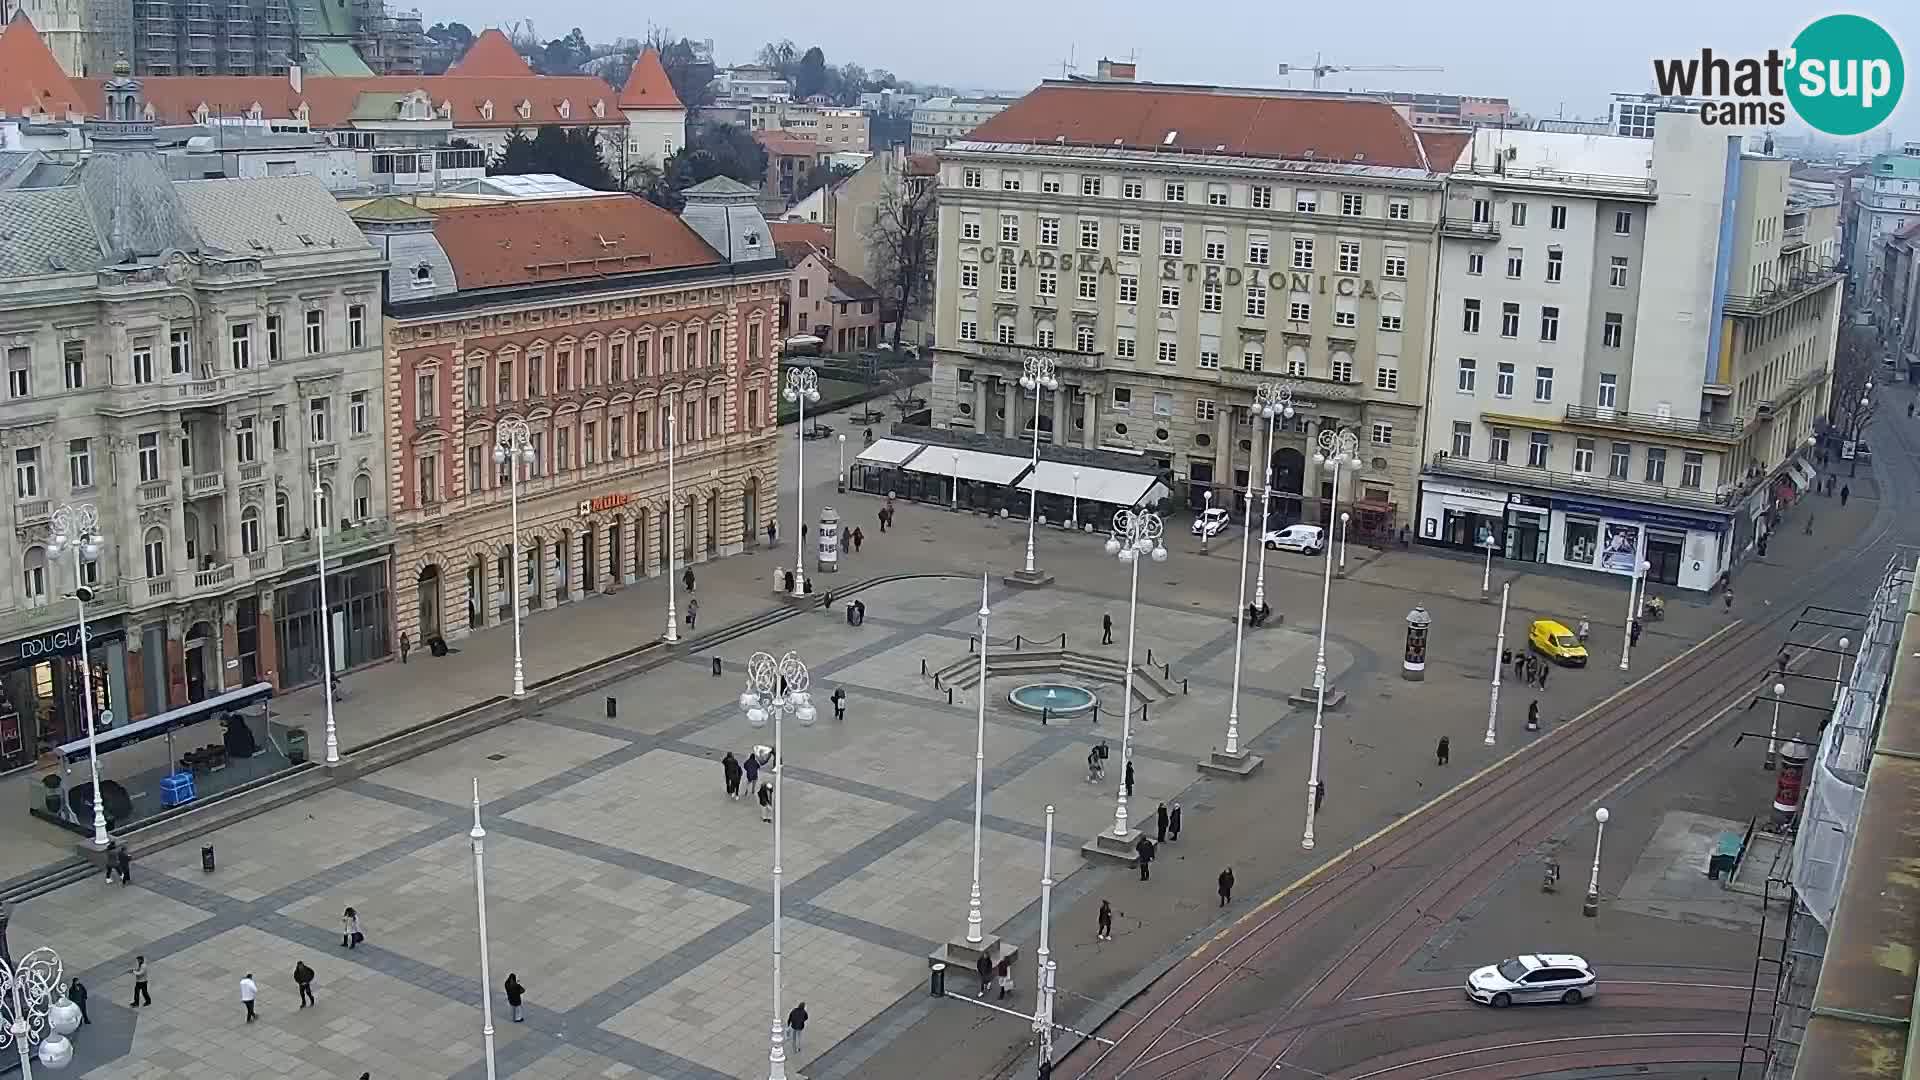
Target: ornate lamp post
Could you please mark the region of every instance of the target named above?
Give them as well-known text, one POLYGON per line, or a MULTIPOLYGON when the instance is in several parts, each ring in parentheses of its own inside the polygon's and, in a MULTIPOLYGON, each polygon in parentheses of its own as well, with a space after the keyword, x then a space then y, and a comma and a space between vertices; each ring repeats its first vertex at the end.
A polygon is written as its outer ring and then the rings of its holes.
POLYGON ((1342 511, 1339 516, 1339 535, 1338 539, 1339 547, 1339 571, 1344 576, 1346 568, 1347 537, 1350 519, 1350 513, 1342 511))
POLYGON ((677 542, 677 529, 680 513, 675 491, 676 409, 669 407, 667 411, 665 434, 667 446, 668 486, 667 572, 668 598, 665 639, 669 645, 678 643, 677 618, 675 602, 677 542))
POLYGON ((1041 440, 1040 421, 1044 406, 1043 391, 1058 391, 1057 362, 1050 358, 1028 356, 1024 362, 1020 385, 1034 393, 1035 409, 1033 424, 1033 449, 1032 466, 1033 476, 1030 481, 1029 525, 1027 538, 1024 574, 1035 575, 1034 541, 1038 490, 1037 473, 1041 440))
POLYGON ((1770 723, 1767 756, 1762 767, 1768 771, 1776 770, 1778 751, 1777 733, 1780 707, 1786 688, 1783 682, 1772 683, 1773 702, 1772 717, 1770 723))
POLYGON ((1598 877, 1600 870, 1600 861, 1604 829, 1610 815, 1607 808, 1601 807, 1595 810, 1594 817, 1597 824, 1595 851, 1589 885, 1583 907, 1583 915, 1590 917, 1597 916, 1599 896, 1598 885, 1598 877))
POLYGON ((1503 659, 1505 652, 1504 644, 1511 582, 1503 583, 1500 619, 1494 656, 1488 722, 1484 745, 1492 747, 1496 742, 1497 713, 1502 674, 1505 666, 1503 659))
POLYGON ((1267 437, 1261 460, 1264 477, 1262 495, 1262 543, 1259 558, 1258 575, 1255 588, 1254 606, 1261 609, 1265 604, 1265 545, 1264 538, 1270 515, 1273 474, 1271 465, 1272 445, 1276 421, 1283 419, 1290 420, 1295 416, 1294 397, 1296 386, 1292 383, 1264 383, 1256 388, 1255 411, 1267 419, 1267 437))
POLYGON ((751 728, 763 728, 771 717, 774 725, 773 796, 774 841, 772 871, 772 1010, 768 1080, 786 1080, 786 1061, 782 999, 782 810, 785 799, 782 791, 785 762, 781 721, 790 712, 805 726, 812 726, 817 714, 810 700, 810 674, 796 653, 789 652, 777 660, 770 653, 756 652, 747 663, 748 683, 739 700, 751 728))
POLYGON ((51 534, 48 545, 49 554, 57 558, 70 549, 73 553, 75 589, 73 593, 77 608, 83 695, 93 796, 93 845, 104 850, 110 842, 105 819, 97 751, 95 702, 92 689, 86 611, 86 604, 94 596, 84 579, 84 564, 99 557, 104 540, 97 528, 99 514, 92 504, 62 505, 51 515, 51 534))
POLYGON ((46 1069, 61 1070, 71 1063, 73 1048, 67 1037, 82 1023, 80 1009, 65 998, 62 961, 52 948, 40 947, 13 961, 0 956, 0 1002, 7 1010, 10 1022, 0 1028, 0 1051, 11 1044, 17 1052, 23 1080, 32 1080, 32 1066, 35 1056, 46 1069))
POLYGON ((1639 559, 1636 551, 1636 559, 1630 579, 1629 600, 1622 654, 1619 669, 1624 672, 1629 670, 1630 651, 1633 646, 1633 625, 1640 612, 1641 577, 1650 567, 1650 563, 1643 559, 1639 559))
POLYGON ((523 573, 517 510, 517 494, 522 466, 534 462, 529 426, 523 419, 511 418, 501 422, 497 428, 494 458, 497 464, 509 466, 510 507, 512 566, 510 574, 514 640, 513 695, 520 698, 526 693, 521 637, 521 597, 520 580, 523 573))
POLYGON ((1157 562, 1164 562, 1168 552, 1161 542, 1164 535, 1164 523, 1160 515, 1146 510, 1129 509, 1120 511, 1114 516, 1111 535, 1105 546, 1107 552, 1129 565, 1131 578, 1129 608, 1126 671, 1123 695, 1123 726, 1117 802, 1113 835, 1119 838, 1128 837, 1130 830, 1130 820, 1127 808, 1126 770, 1131 760, 1131 715, 1134 710, 1132 694, 1137 617, 1138 575, 1139 556, 1147 555, 1157 562))
MULTIPOLYGON (((805 536, 804 503, 804 461, 805 411, 808 401, 819 401, 818 374, 813 368, 794 367, 788 369, 784 394, 786 400, 798 405, 798 428, 796 442, 796 521, 799 526, 798 536, 805 536)), ((795 571, 793 597, 805 597, 804 565, 805 543, 801 541, 796 544, 795 571)))
POLYGON ((984 754, 985 704, 987 693, 987 661, 990 611, 987 602, 988 581, 983 572, 981 606, 978 613, 980 648, 976 735, 976 763, 972 863, 972 881, 967 915, 965 940, 971 946, 979 947, 984 943, 982 900, 980 877, 984 787, 984 754))
MULTIPOLYGON (((1232 687, 1224 755, 1237 758, 1240 754, 1239 741, 1238 708, 1241 679, 1244 631, 1247 623, 1246 580, 1251 537, 1251 516, 1256 497, 1252 489, 1251 471, 1243 514, 1243 537, 1238 596, 1236 606, 1236 630, 1232 687)), ((1290 384, 1267 383, 1257 387, 1253 413, 1268 418, 1268 441, 1265 453, 1258 460, 1265 461, 1271 452, 1272 423, 1275 416, 1292 416, 1292 388, 1290 384)), ((1267 464, 1261 500, 1263 523, 1259 582, 1253 607, 1259 608, 1264 600, 1264 536, 1268 506, 1264 500, 1271 495, 1271 467, 1267 464)))
MULTIPOLYGON (((340 761, 334 705, 335 694, 331 644, 331 620, 326 591, 326 556, 325 545, 330 507, 320 471, 321 461, 317 457, 312 462, 314 481, 313 493, 314 519, 313 531, 318 545, 317 579, 323 660, 323 680, 326 733, 324 764, 337 767, 340 761)), ((516 642, 517 638, 517 615, 516 611, 516 642)))
MULTIPOLYGON (((1320 764, 1327 685, 1326 654, 1327 626, 1334 556, 1331 544, 1326 544, 1322 607, 1314 672, 1316 699, 1310 769, 1306 793, 1306 821, 1301 847, 1311 850, 1315 845, 1315 797, 1320 781, 1320 764)), ((1333 468, 1333 509, 1337 508, 1340 486, 1340 471, 1343 466, 1358 466, 1358 438, 1351 430, 1323 430, 1318 433, 1315 463, 1333 468)))
POLYGON ((1049 803, 1045 809, 1046 818, 1041 893, 1039 940, 1036 956, 1037 963, 1035 1009, 1033 1024, 1043 1069, 1050 1069, 1053 1061, 1053 1026, 1055 962, 1052 958, 1049 945, 1051 894, 1054 883, 1052 875, 1053 840, 1055 808, 1049 803))
POLYGON ((1081 475, 1081 468, 1075 467, 1071 471, 1072 485, 1072 509, 1070 517, 1070 526, 1074 532, 1080 532, 1080 525, 1077 514, 1078 490, 1078 485, 1081 475))
POLYGON ((1846 637, 1841 637, 1838 642, 1840 653, 1836 661, 1836 674, 1833 686, 1831 702, 1837 704, 1841 695, 1845 671, 1846 654, 1851 644, 1850 639, 1846 637))
POLYGON ((477 777, 473 780, 473 825, 469 833, 472 850, 476 896, 480 960, 481 999, 483 1019, 483 1046, 487 1080, 496 1080, 495 1037, 491 997, 490 946, 487 925, 483 848, 486 834, 481 822, 477 777))
POLYGON ((847 476, 845 466, 846 435, 842 433, 837 435, 838 463, 838 472, 836 482, 837 491, 842 492, 846 491, 846 482, 847 476))

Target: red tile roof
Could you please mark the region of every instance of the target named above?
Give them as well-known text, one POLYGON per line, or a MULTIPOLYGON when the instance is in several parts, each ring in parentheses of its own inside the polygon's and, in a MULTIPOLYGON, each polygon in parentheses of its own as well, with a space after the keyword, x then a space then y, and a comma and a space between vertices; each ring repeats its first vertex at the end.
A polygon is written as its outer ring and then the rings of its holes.
POLYGON ((497 29, 487 29, 481 33, 463 56, 446 70, 446 74, 454 76, 485 77, 524 77, 534 74, 531 68, 503 32, 497 29))
POLYGON ((984 123, 968 137, 973 140, 1031 144, 1052 143, 1062 136, 1068 143, 1152 150, 1164 148, 1260 157, 1416 168, 1427 167, 1411 125, 1388 102, 1282 92, 1142 83, 1065 83, 1048 81, 984 123))
POLYGON ((813 249, 825 252, 832 249, 832 232, 824 225, 814 222, 770 222, 771 235, 777 245, 792 243, 804 244, 813 249))
POLYGON ((855 300, 870 300, 879 298, 879 292, 861 277, 830 262, 828 268, 831 282, 833 287, 849 298, 855 300))
POLYGON ((906 174, 910 176, 938 176, 938 160, 935 154, 914 154, 907 157, 906 174))
POLYGON ((824 261, 825 255, 823 251, 804 241, 790 240, 775 239, 776 251, 793 267, 797 267, 809 257, 820 255, 824 261))
POLYGON ((454 267, 456 282, 462 290, 599 277, 614 274, 720 264, 722 258, 678 217, 632 194, 603 197, 517 202, 435 210, 435 235, 454 267))
POLYGON ((64 120, 69 111, 84 111, 83 99, 64 73, 25 12, 18 10, 0 34, 0 82, 0 110, 11 115, 29 115, 42 112, 64 120))
POLYGON ((666 110, 683 110, 684 106, 678 97, 665 70, 658 51, 649 45, 636 58, 617 103, 622 109, 643 110, 653 109, 666 110))
POLYGON ((1422 131, 1417 134, 1425 148, 1429 164, 1434 171, 1443 172, 1450 171, 1473 136, 1470 130, 1456 131, 1422 131))
POLYGON ((770 154, 792 156, 818 156, 830 153, 830 148, 822 147, 815 138, 777 130, 755 132, 754 137, 770 154))
MULTIPOLYGON (((160 76, 143 78, 143 95, 160 123, 190 123, 196 109, 203 104, 215 115, 239 115, 258 102, 267 119, 295 118, 302 102, 309 107, 309 123, 322 129, 346 127, 362 93, 392 94, 425 91, 435 108, 446 103, 456 128, 505 128, 547 125, 624 125, 612 87, 596 76, 432 76, 400 75, 351 78, 309 77, 297 93, 286 78, 271 76, 160 76), (522 101, 529 103, 529 117, 521 118, 516 110, 522 101), (494 110, 490 119, 483 114, 482 105, 490 100, 494 110), (603 116, 593 116, 593 103, 604 102, 603 116), (562 101, 570 105, 568 116, 560 115, 562 101)), ((104 110, 103 79, 72 79, 91 116, 104 110)), ((16 76, 5 63, 0 63, 0 102, 7 101, 16 76)))

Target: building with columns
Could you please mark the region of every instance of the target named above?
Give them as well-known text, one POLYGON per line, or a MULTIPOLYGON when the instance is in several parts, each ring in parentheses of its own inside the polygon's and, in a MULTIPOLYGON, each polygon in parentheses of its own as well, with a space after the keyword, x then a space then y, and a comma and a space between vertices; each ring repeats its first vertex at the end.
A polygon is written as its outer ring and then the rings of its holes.
POLYGON ((540 610, 609 592, 667 570, 671 543, 682 566, 758 545, 777 498, 776 346, 787 273, 749 187, 719 177, 688 189, 680 217, 627 194, 425 210, 396 199, 379 199, 354 211, 355 220, 392 263, 386 298, 388 424, 393 434, 388 479, 402 587, 395 608, 396 632, 423 646, 513 619, 514 597, 509 473, 493 459, 503 426, 525 423, 534 457, 519 486, 522 610, 540 610), (675 487, 668 499, 668 418, 675 424, 675 487))
POLYGON ((1143 456, 1170 474, 1177 497, 1198 506, 1209 489, 1240 493, 1274 470, 1275 518, 1320 519, 1334 491, 1311 462, 1318 432, 1351 429, 1360 441, 1361 468, 1343 475, 1342 506, 1357 505, 1362 529, 1383 532, 1406 524, 1416 494, 1434 259, 1442 210, 1442 177, 1430 168, 1429 138, 1456 150, 1464 136, 1418 134, 1401 110, 1377 98, 1339 94, 1072 80, 1046 83, 938 153, 940 190, 932 404, 935 424, 1020 439, 1035 423, 1033 401, 1016 386, 1026 356, 1055 359, 1064 385, 1037 419, 1043 436, 1060 443, 1143 456), (1279 431, 1267 461, 1258 461, 1250 405, 1263 382, 1290 385, 1297 415, 1279 431))
POLYGON ((320 677, 316 533, 328 532, 328 586, 337 663, 344 668, 388 654, 385 448, 377 321, 383 262, 319 181, 310 177, 176 182, 168 179, 143 112, 140 83, 123 70, 105 84, 102 116, 88 125, 93 151, 58 185, 0 191, 0 343, 7 379, 0 420, 10 497, 0 500, 0 526, 14 555, 0 579, 0 766, 14 766, 85 731, 74 589, 92 587, 88 642, 95 704, 120 724, 261 681, 284 687, 320 677), (104 544, 95 562, 49 551, 64 507, 95 507, 104 544))

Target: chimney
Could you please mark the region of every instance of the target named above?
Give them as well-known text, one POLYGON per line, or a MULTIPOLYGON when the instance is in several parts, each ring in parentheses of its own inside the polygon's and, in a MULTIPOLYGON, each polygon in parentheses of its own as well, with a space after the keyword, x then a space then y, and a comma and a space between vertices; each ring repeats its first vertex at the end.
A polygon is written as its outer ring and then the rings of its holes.
POLYGON ((1134 82, 1136 74, 1136 65, 1132 62, 1118 62, 1103 58, 1097 64, 1097 80, 1105 82, 1134 82))
POLYGON ((296 63, 289 66, 288 75, 290 86, 294 93, 303 93, 303 74, 300 65, 296 63))

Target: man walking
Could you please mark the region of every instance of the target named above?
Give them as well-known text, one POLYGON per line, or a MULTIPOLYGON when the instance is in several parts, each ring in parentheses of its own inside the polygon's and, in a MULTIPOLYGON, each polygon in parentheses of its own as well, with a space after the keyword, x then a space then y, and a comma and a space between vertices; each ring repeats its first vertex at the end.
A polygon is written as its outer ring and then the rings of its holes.
POLYGON ((1323 781, 1316 780, 1315 784, 1314 801, 1314 812, 1318 814, 1324 801, 1326 791, 1326 787, 1323 781))
POLYGON ((1543 691, 1547 688, 1548 680, 1552 666, 1551 664, 1544 661, 1540 664, 1539 672, 1538 687, 1543 691))
POLYGON ((1438 766, 1445 766, 1449 764, 1450 748, 1450 738, 1444 734, 1439 740, 1436 749, 1436 760, 1438 766))
POLYGON ((1102 617, 1103 635, 1103 639, 1101 643, 1104 645, 1110 645, 1114 643, 1113 636, 1113 621, 1110 613, 1103 613, 1102 617))
POLYGON ((881 533, 886 533, 888 526, 888 515, 884 507, 877 512, 877 519, 881 533))
POLYGON ((1529 704, 1526 726, 1526 731, 1539 731, 1539 701, 1536 699, 1529 704))
POLYGON ((302 961, 298 961, 293 971, 293 977, 299 993, 300 1008, 304 1008, 310 1005, 318 1005, 312 987, 315 976, 313 969, 302 961))
POLYGON ((757 796, 760 765, 757 755, 751 749, 743 765, 743 772, 746 791, 757 796))
POLYGON ((846 695, 844 687, 837 687, 830 698, 834 711, 836 721, 845 721, 845 709, 846 695))
POLYGON ((690 597, 687 602, 684 619, 690 631, 695 627, 698 613, 698 602, 697 598, 690 597))
POLYGON ((1130 759, 1125 765, 1123 778, 1126 791, 1129 798, 1133 796, 1135 781, 1135 777, 1133 764, 1130 759))
POLYGON ((67 990, 67 997, 81 1012, 83 1025, 90 1025, 91 1021, 87 1009, 88 992, 86 987, 79 977, 74 977, 67 990))
POLYGON ((692 593, 695 588, 695 574, 691 567, 684 570, 682 577, 682 581, 683 587, 688 593, 692 593))
POLYGON ((1157 843, 1164 844, 1167 839, 1169 820, 1169 812, 1165 802, 1159 804, 1156 815, 1157 829, 1157 843))
POLYGON ((149 974, 147 965, 143 955, 136 955, 131 971, 134 981, 133 999, 130 1007, 137 1008, 143 1004, 152 1006, 148 983, 149 974))
POLYGON ((1233 869, 1229 867, 1222 870, 1218 877, 1217 885, 1219 900, 1219 905, 1222 909, 1230 904, 1235 880, 1233 869))
POLYGON ((1139 873, 1139 880, 1145 882, 1150 880, 1150 866, 1155 856, 1156 848, 1152 840, 1142 835, 1136 846, 1137 862, 1139 873))
POLYGON ((1840 502, 1843 509, 1846 505, 1850 496, 1850 485, 1842 485, 1840 492, 1840 502))
POLYGON ((1733 591, 1729 582, 1723 589, 1723 596, 1724 610, 1730 613, 1731 608, 1733 601, 1733 591))
POLYGON ((411 643, 409 635, 403 632, 400 641, 400 652, 403 665, 408 662, 408 656, 411 647, 411 643))
POLYGON ((1182 825, 1182 808, 1177 800, 1171 804, 1169 819, 1168 835, 1170 840, 1177 842, 1179 838, 1182 825))
POLYGON ((1643 626, 1642 621, 1637 617, 1631 620, 1629 641, 1630 647, 1636 648, 1642 632, 1643 626))
POLYGON ((802 1052, 803 1033, 808 1019, 805 1003, 803 1000, 791 1010, 786 1020, 791 1046, 792 1056, 797 1059, 802 1052))
POLYGON ((255 1003, 257 996, 257 987, 252 973, 248 973, 240 980, 239 987, 240 998, 245 1010, 245 1022, 250 1023, 256 1020, 255 1003))
POLYGON ((758 801, 762 811, 762 818, 764 822, 772 823, 773 817, 773 787, 771 782, 761 783, 758 793, 758 801))
POLYGON ((721 762, 725 786, 725 791, 728 798, 735 801, 739 798, 742 773, 741 766, 731 751, 727 751, 721 762))
POLYGON ((992 983, 993 963, 987 955, 983 953, 978 958, 976 962, 976 971, 979 978, 979 985, 978 996, 984 998, 992 983))
POLYGON ((1098 914, 1097 940, 1107 941, 1112 939, 1112 912, 1109 901, 1103 898, 1098 914))

